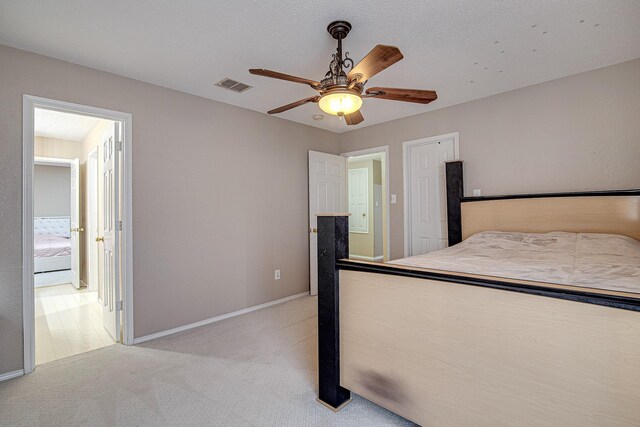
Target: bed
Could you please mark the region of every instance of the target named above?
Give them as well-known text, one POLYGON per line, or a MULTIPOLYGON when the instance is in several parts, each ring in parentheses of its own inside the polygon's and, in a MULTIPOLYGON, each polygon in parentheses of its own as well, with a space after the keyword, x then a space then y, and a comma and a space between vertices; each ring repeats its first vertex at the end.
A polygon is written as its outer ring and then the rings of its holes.
POLYGON ((331 214, 318 217, 319 292, 318 297, 319 401, 335 411, 350 402, 351 391, 419 424, 433 426, 540 426, 640 425, 640 223, 640 190, 522 195, 468 198, 462 197, 462 162, 446 164, 448 237, 450 247, 437 252, 381 264, 348 259, 348 216, 331 214))
POLYGON ((34 217, 34 273, 41 273, 68 270, 71 268, 71 254, 70 217, 34 217))
POLYGON ((640 293, 640 242, 627 236, 599 233, 573 233, 563 232, 533 233, 490 231, 478 232, 460 243, 442 250, 422 255, 391 261, 391 264, 427 269, 565 285, 640 293))

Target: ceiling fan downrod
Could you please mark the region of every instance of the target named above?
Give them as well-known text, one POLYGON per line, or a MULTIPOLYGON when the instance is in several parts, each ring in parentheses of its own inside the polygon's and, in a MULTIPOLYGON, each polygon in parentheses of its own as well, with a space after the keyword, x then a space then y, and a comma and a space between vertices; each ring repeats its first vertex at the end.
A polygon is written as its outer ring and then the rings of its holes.
POLYGON ((333 55, 333 59, 330 64, 329 71, 326 73, 325 78, 331 79, 332 83, 335 85, 348 83, 346 74, 344 69, 353 68, 354 64, 352 59, 348 57, 349 53, 346 52, 343 58, 342 41, 348 34, 352 27, 350 23, 346 21, 334 21, 328 25, 327 30, 338 43, 336 54, 333 55))

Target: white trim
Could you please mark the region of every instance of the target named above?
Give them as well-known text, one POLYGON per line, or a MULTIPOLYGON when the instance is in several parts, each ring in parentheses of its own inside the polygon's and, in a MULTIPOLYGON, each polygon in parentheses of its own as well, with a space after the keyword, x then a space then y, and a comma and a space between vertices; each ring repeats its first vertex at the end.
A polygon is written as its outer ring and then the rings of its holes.
POLYGON ((25 374, 24 370, 15 370, 17 371, 8 372, 4 374, 0 374, 0 382, 4 381, 21 376, 25 374))
POLYGON ((347 157, 365 155, 375 153, 384 153, 385 184, 386 188, 386 233, 385 231, 386 249, 385 253, 390 261, 391 259, 391 253, 390 222, 390 170, 389 147, 389 145, 382 146, 342 153, 341 156, 347 157))
POLYGON ((33 250, 33 176, 34 154, 34 113, 35 108, 92 116, 122 122, 124 129, 123 152, 123 201, 124 199, 122 242, 125 252, 122 262, 124 281, 124 322, 123 343, 129 345, 133 344, 133 281, 132 206, 132 155, 132 114, 27 95, 23 95, 23 228, 23 330, 24 352, 24 373, 29 374, 35 367, 35 340, 33 250))
POLYGON ((140 337, 134 339, 134 344, 138 344, 155 339, 163 337, 188 330, 213 323, 261 309, 265 308, 291 300, 304 296, 309 296, 309 291, 293 295, 273 301, 221 315, 196 322, 178 327, 163 331, 140 337))
POLYGON ((33 183, 34 161, 34 101, 24 96, 23 101, 23 187, 22 196, 23 200, 22 207, 23 216, 22 220, 23 252, 23 349, 24 361, 23 374, 29 374, 35 367, 35 320, 34 263, 34 229, 33 206, 33 183))
POLYGON ((34 164, 37 165, 55 166, 66 167, 71 167, 73 159, 52 158, 48 157, 34 156, 34 164))
POLYGON ((381 261, 383 260, 383 256, 379 256, 373 257, 366 256, 354 254, 349 254, 349 259, 357 259, 369 261, 381 261))
POLYGON ((459 160, 459 133, 457 132, 403 142, 403 187, 404 221, 404 257, 408 257, 410 244, 410 230, 409 217, 410 213, 409 208, 409 192, 408 181, 409 161, 408 157, 409 147, 436 143, 443 140, 449 139, 453 139, 454 147, 454 160, 459 160))

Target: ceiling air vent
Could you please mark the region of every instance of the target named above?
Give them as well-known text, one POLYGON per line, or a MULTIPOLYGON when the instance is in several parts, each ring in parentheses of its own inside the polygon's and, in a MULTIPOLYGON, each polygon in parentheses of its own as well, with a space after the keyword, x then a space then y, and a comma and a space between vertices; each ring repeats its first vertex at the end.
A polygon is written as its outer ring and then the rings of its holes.
POLYGON ((240 93, 245 91, 251 88, 252 87, 248 85, 228 78, 226 78, 216 83, 216 86, 222 87, 240 93))

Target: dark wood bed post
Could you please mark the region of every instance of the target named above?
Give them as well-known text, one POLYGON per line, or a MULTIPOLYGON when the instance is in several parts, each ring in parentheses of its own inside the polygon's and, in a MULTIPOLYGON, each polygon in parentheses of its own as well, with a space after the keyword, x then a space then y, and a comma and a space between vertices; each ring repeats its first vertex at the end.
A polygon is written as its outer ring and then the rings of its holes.
POLYGON ((339 273, 336 263, 338 259, 348 258, 348 215, 318 216, 318 344, 319 386, 318 401, 333 410, 338 411, 351 400, 350 391, 340 386, 340 354, 339 331, 339 273))
POLYGON ((446 175, 447 205, 448 244, 450 246, 462 242, 461 210, 461 200, 464 196, 463 183, 463 161, 457 161, 445 162, 446 175))

